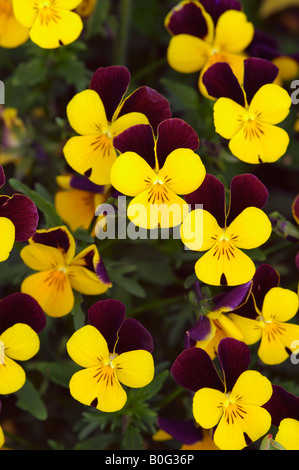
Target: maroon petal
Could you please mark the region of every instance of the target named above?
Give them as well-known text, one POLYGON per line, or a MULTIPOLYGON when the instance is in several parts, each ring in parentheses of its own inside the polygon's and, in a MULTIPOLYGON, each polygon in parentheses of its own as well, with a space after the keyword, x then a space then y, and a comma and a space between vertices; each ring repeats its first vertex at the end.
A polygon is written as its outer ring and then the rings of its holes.
POLYGON ((111 281, 108 274, 104 263, 102 259, 100 257, 100 261, 97 264, 95 268, 95 271, 99 279, 105 284, 111 286, 111 281))
POLYGON ((55 228, 44 232, 40 231, 41 232, 36 232, 32 238, 33 242, 38 243, 56 248, 60 249, 67 253, 70 247, 70 242, 68 233, 62 228, 55 228))
POLYGON ((89 323, 93 326, 97 328, 107 341, 109 352, 113 353, 117 338, 118 333, 125 319, 126 309, 123 303, 117 300, 113 299, 108 299, 106 300, 101 300, 92 305, 88 311, 88 315, 89 323))
POLYGON ((171 118, 172 114, 168 100, 159 93, 153 89, 149 87, 144 86, 139 88, 135 91, 129 96, 125 99, 121 107, 118 117, 126 114, 132 112, 138 112, 144 114, 148 118, 149 122, 153 129, 156 135, 158 125, 164 120, 171 118))
POLYGON ((76 189, 89 192, 102 194, 105 190, 105 186, 103 185, 98 185, 92 182, 87 178, 84 176, 78 175, 74 175, 70 180, 70 186, 74 189, 76 189))
POLYGON ((15 293, 6 297, 0 301, 0 335, 8 328, 17 323, 24 323, 30 326, 36 333, 40 333, 46 325, 46 317, 42 309, 36 300, 28 294, 20 293, 15 293))
POLYGON ((248 369, 250 362, 251 358, 250 349, 245 343, 232 338, 225 338, 220 341, 218 348, 218 355, 224 375, 226 387, 226 392, 231 392, 234 385, 241 374, 248 369))
POLYGON ((198 149, 199 145, 199 139, 197 134, 191 126, 184 121, 178 118, 174 118, 163 121, 158 127, 158 131, 156 151, 159 164, 159 168, 162 168, 164 164, 167 157, 173 150, 181 148, 188 148, 194 151, 198 149))
POLYGON ((257 269, 255 274, 253 278, 253 284, 252 293, 254 297, 257 308, 258 308, 261 312, 265 296, 269 290, 275 287, 278 287, 280 282, 280 277, 277 271, 271 266, 267 264, 261 264, 257 269))
POLYGON ((234 177, 231 182, 230 191, 230 202, 227 220, 227 227, 245 208, 253 206, 262 209, 265 205, 268 199, 269 194, 266 187, 257 177, 252 174, 242 174, 234 177))
POLYGON ((298 252, 295 258, 295 263, 298 270, 299 268, 299 252, 298 252))
POLYGON ((197 205, 202 205, 203 209, 211 213, 216 219, 220 227, 225 228, 225 188, 222 182, 214 176, 210 174, 207 174, 201 186, 197 190, 192 193, 185 195, 185 199, 188 204, 193 211, 197 205))
POLYGON ((279 69, 271 62, 267 60, 259 58, 252 57, 245 60, 244 63, 244 80, 243 84, 247 99, 248 105, 256 93, 262 86, 269 83, 273 83, 276 78, 278 74, 279 69))
POLYGON ((281 55, 279 48, 279 44, 275 38, 271 35, 260 30, 259 31, 256 27, 253 39, 246 51, 250 57, 260 58, 265 59, 271 61, 275 58, 281 55))
POLYGON ((4 170, 2 166, 0 164, 0 189, 5 183, 5 179, 6 181, 4 170))
POLYGON ((209 95, 217 99, 222 97, 230 99, 244 107, 245 105, 245 100, 244 93, 237 79, 228 63, 222 62, 218 62, 207 69, 202 78, 204 84, 207 90, 209 95))
POLYGON ((186 333, 186 338, 185 343, 186 347, 190 347, 194 342, 205 340, 208 335, 210 334, 211 330, 211 321, 206 316, 202 316, 186 333), (189 341, 192 340, 191 342, 189 341))
POLYGON ((159 428, 167 433, 179 442, 186 445, 191 445, 203 440, 203 433, 201 428, 197 426, 193 420, 184 421, 171 419, 170 418, 158 417, 157 424, 159 428))
POLYGON ((242 6, 240 1, 238 0, 201 0, 200 2, 204 7, 207 12, 211 15, 215 24, 216 24, 220 16, 226 11, 231 9, 240 11, 242 10, 242 6))
POLYGON ((96 70, 92 77, 90 84, 90 88, 98 93, 104 105, 108 121, 111 121, 114 113, 126 92, 130 83, 131 75, 126 67, 116 65, 118 66, 101 67, 96 70))
POLYGON ((32 237, 36 231, 38 223, 39 217, 37 209, 34 203, 26 196, 18 194, 14 194, 12 197, 4 196, 0 196, 0 217, 5 217, 11 220, 15 227, 16 232, 15 237, 16 241, 20 242, 25 241, 32 237))
POLYGON ((173 8, 170 13, 168 19, 166 26, 169 32, 173 35, 183 34, 187 34, 201 38, 204 38, 208 33, 208 26, 205 18, 199 5, 195 2, 183 2, 173 8))
POLYGON ((238 308, 242 304, 246 301, 251 291, 252 284, 251 280, 247 283, 233 288, 227 292, 219 295, 214 298, 215 305, 211 311, 216 311, 224 308, 228 308, 232 311, 238 308))
POLYGON ((152 337, 146 328, 137 320, 132 318, 127 318, 123 323, 120 329, 118 341, 115 349, 118 354, 120 354, 124 352, 142 349, 148 351, 152 353, 154 349, 153 341, 152 337))
POLYGON ((209 355, 201 348, 193 347, 194 348, 185 349, 176 359, 171 369, 171 372, 174 378, 179 385, 188 390, 195 392, 200 389, 206 387, 224 391, 223 384, 217 372, 209 355))
POLYGON ((154 168, 156 163, 155 160, 155 142, 154 137, 153 130, 151 126, 146 124, 142 124, 133 126, 123 132, 118 136, 114 139, 113 144, 116 149, 121 153, 129 151, 134 152, 146 160, 149 165, 154 168))
POLYGON ((296 396, 288 392, 282 387, 278 385, 273 385, 273 393, 270 399, 263 407, 271 414, 272 420, 272 424, 277 427, 278 427, 281 421, 286 418, 290 418, 294 419, 299 420, 299 397, 296 396))

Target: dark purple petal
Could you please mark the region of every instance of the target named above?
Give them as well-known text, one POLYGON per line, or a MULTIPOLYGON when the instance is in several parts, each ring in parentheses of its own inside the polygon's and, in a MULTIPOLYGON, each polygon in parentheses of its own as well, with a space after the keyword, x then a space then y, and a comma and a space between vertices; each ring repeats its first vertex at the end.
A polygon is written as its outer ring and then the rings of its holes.
POLYGON ((188 148, 194 151, 198 149, 199 145, 199 139, 197 134, 191 126, 184 121, 178 118, 174 118, 163 121, 158 127, 158 131, 156 151, 159 164, 159 168, 162 168, 164 164, 167 157, 173 150, 181 148, 188 148))
POLYGON ((158 427, 162 430, 181 443, 187 445, 192 445, 199 441, 203 441, 203 434, 202 429, 195 424, 193 420, 184 421, 171 419, 170 418, 158 417, 157 422, 158 427))
POLYGON ((100 259, 96 266, 95 271, 98 277, 104 284, 112 286, 111 285, 111 281, 109 277, 105 266, 104 263, 101 258, 100 259))
POLYGON ((202 388, 206 387, 224 391, 223 384, 217 372, 209 355, 201 348, 193 347, 194 348, 185 349, 176 359, 171 369, 171 372, 174 378, 179 385, 188 390, 195 392, 202 388))
POLYGON ((118 333, 125 319, 126 309, 123 303, 117 300, 113 299, 108 299, 106 300, 101 300, 92 305, 88 311, 88 315, 89 323, 96 328, 97 328, 107 341, 109 352, 113 353, 117 338, 118 333))
POLYGON ((124 352, 142 349, 148 351, 152 353, 154 349, 154 346, 152 337, 146 328, 137 320, 132 318, 127 318, 123 323, 120 329, 119 334, 119 338, 115 349, 118 354, 120 354, 124 352))
POLYGON ((272 420, 272 424, 277 427, 278 427, 281 421, 286 418, 291 418, 299 421, 299 398, 292 394, 288 392, 282 387, 278 385, 273 385, 273 393, 270 399, 263 407, 271 414, 272 420))
POLYGON ((224 376, 226 387, 226 392, 231 392, 238 378, 242 373, 248 369, 250 362, 251 358, 250 349, 245 343, 237 340, 233 338, 225 338, 220 341, 218 348, 218 355, 221 366, 224 376))
POLYGON ((275 58, 281 55, 279 49, 279 45, 277 41, 274 37, 269 34, 259 30, 255 28, 255 31, 253 39, 246 51, 248 55, 252 57, 265 59, 271 61, 275 58))
POLYGON ((222 97, 229 98, 240 105, 244 107, 245 101, 244 93, 237 79, 228 63, 222 62, 218 62, 213 65, 207 69, 202 78, 202 80, 207 90, 209 95, 217 99, 222 97))
POLYGON ((216 24, 220 16, 226 11, 231 9, 240 11, 242 10, 242 6, 240 1, 238 0, 201 0, 200 2, 204 7, 207 12, 211 15, 216 26, 216 24))
POLYGON ((5 173, 3 168, 0 164, 0 189, 5 183, 6 178, 5 177, 5 173))
POLYGON ((21 293, 15 293, 3 298, 0 302, 0 335, 8 328, 17 323, 24 323, 30 326, 36 333, 40 333, 46 325, 46 316, 38 303, 34 298, 27 294, 21 293))
POLYGON ((71 177, 70 181, 70 185, 72 188, 80 190, 94 193, 99 194, 97 193, 101 194, 103 193, 105 189, 105 185, 98 185, 92 182, 87 178, 83 176, 79 175, 76 175, 71 177))
POLYGON ((32 239, 36 243, 37 243, 49 246, 60 249, 65 253, 67 253, 70 247, 70 241, 68 233, 64 228, 60 227, 60 228, 51 229, 44 232, 40 231, 36 232, 32 239))
POLYGON ((39 219, 38 211, 34 203, 27 197, 19 194, 15 194, 11 197, 5 196, 0 196, 0 217, 5 217, 11 220, 15 227, 16 234, 15 235, 15 240, 19 242, 25 241, 32 237, 36 231, 39 219))
POLYGON ((101 67, 96 70, 92 77, 90 84, 90 88, 98 93, 104 105, 108 121, 112 120, 113 115, 124 96, 128 88, 131 79, 131 75, 126 67, 116 65, 118 66, 101 67))
POLYGON ((299 268, 299 252, 298 252, 295 258, 295 263, 298 270, 299 268))
POLYGON ((211 330, 211 321, 206 316, 202 316, 186 333, 189 338, 190 339, 194 341, 200 341, 205 340, 208 335, 210 334, 211 330))
POLYGON ((118 136, 114 139, 113 144, 116 149, 121 153, 129 151, 134 152, 146 160, 149 165, 154 168, 156 164, 155 159, 155 150, 154 152, 155 144, 153 130, 151 126, 146 124, 141 124, 139 125, 133 126, 123 132, 118 136))
POLYGON ((210 174, 207 174, 201 186, 194 192, 184 196, 185 200, 190 206, 192 210, 196 209, 196 205, 202 205, 204 210, 205 210, 212 214, 216 219, 220 227, 225 228, 225 217, 226 213, 225 208, 225 188, 222 182, 214 176, 210 174))
POLYGON ((249 58, 244 61, 244 79, 243 84, 247 99, 248 105, 256 93, 262 86, 269 83, 273 83, 277 76, 279 71, 278 67, 271 62, 267 60, 259 58, 249 58))
POLYGON ((230 189, 230 201, 227 222, 227 227, 246 207, 256 207, 262 209, 265 205, 268 199, 269 194, 265 185, 253 174, 242 174, 234 177, 231 182, 230 189))
POLYGON ((164 120, 171 118, 172 114, 168 100, 159 93, 153 89, 149 87, 144 86, 139 88, 126 98, 123 103, 120 110, 118 117, 126 114, 132 112, 138 112, 144 114, 148 118, 149 122, 153 129, 156 135, 158 125, 164 120))
POLYGON ((263 306, 264 298, 268 291, 273 288, 279 286, 280 281, 280 277, 277 271, 271 266, 267 264, 261 264, 257 269, 255 274, 253 278, 253 284, 252 293, 254 297, 257 308, 261 311, 263 306))
POLYGON ((242 303, 246 301, 250 293, 252 284, 250 280, 248 283, 235 287, 223 294, 218 295, 213 299, 215 304, 211 311, 215 311, 220 310, 224 308, 227 310, 228 307, 232 311, 239 307, 242 303))
POLYGON ((172 35, 187 34, 201 38, 203 38, 207 35, 208 31, 208 26, 205 18, 199 4, 194 2, 181 3, 173 8, 170 13, 168 17, 166 27, 172 35))

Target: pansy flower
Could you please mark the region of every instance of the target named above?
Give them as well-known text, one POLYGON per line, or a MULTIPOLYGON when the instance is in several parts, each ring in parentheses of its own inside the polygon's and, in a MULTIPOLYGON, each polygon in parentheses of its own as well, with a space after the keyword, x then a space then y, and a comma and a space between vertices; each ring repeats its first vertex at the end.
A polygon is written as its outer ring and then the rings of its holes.
POLYGON ((220 376, 209 355, 200 348, 193 348, 185 349, 176 359, 171 369, 174 378, 178 384, 194 393, 193 400, 193 414, 196 421, 200 426, 206 429, 216 428, 213 437, 216 445, 222 450, 241 450, 264 435, 269 429, 271 425, 271 415, 263 406, 268 402, 272 394, 272 383, 259 372, 252 370, 247 370, 251 359, 249 347, 244 343, 232 338, 225 338, 219 343, 218 354, 221 367, 222 376, 220 376))
POLYGON ((158 417, 157 422, 159 429, 153 437, 153 441, 166 441, 172 439, 174 439, 181 443, 180 450, 219 450, 215 444, 212 437, 212 430, 207 430, 203 429, 193 420, 189 420, 183 421, 170 418, 158 417))
POLYGON ((282 420, 279 426, 278 431, 275 437, 275 441, 282 445, 285 450, 299 450, 299 421, 291 418, 286 418, 282 420))
POLYGON ((22 292, 32 295, 39 303, 48 315, 54 317, 61 317, 70 313, 74 305, 74 297, 73 290, 86 295, 100 295, 107 291, 111 284, 95 244, 91 245, 75 255, 75 240, 67 228, 63 226, 49 229, 38 230, 30 240, 28 245, 21 250, 20 255, 25 264, 38 273, 30 274, 22 283, 21 288, 22 292))
POLYGON ((267 265, 261 265, 258 269, 253 279, 253 286, 250 299, 247 304, 244 304, 240 310, 228 315, 243 334, 243 340, 246 344, 251 345, 260 341, 260 345, 258 351, 258 356, 264 363, 272 365, 281 363, 287 359, 292 352, 292 343, 299 338, 299 325, 287 322, 296 315, 299 306, 297 293, 290 290, 279 287, 279 277, 275 270, 267 265), (267 270, 269 274, 267 277, 267 270))
MULTIPOLYGON (((105 202, 112 191, 111 185, 102 186, 94 184, 86 177, 79 175, 61 175, 56 178, 58 184, 62 190, 57 191, 55 198, 55 205, 57 212, 65 223, 74 231, 80 227, 87 230, 90 228, 92 222, 95 217, 97 207, 105 202)), ((95 230, 93 227, 91 235, 95 237, 95 230)))
MULTIPOLYGON (((292 206, 292 212, 294 219, 299 226, 299 193, 294 200, 292 206)), ((298 252, 295 259, 296 265, 299 270, 299 252, 298 252)), ((298 284, 298 294, 299 292, 299 282, 298 284)))
POLYGON ((271 163, 276 161, 285 154, 289 143, 288 133, 276 125, 283 121, 289 114, 291 103, 291 98, 286 90, 273 82, 278 74, 278 68, 269 61, 256 58, 249 58, 244 61, 244 73, 243 82, 239 81, 228 64, 222 63, 215 64, 205 73, 203 80, 210 94, 217 99, 214 108, 214 123, 216 132, 229 141, 229 148, 233 155, 242 161, 253 164, 264 163, 271 163))
POLYGON ((72 11, 80 4, 81 0, 12 0, 14 13, 18 21, 25 27, 29 29, 29 35, 31 40, 41 48, 52 49, 74 42, 80 35, 83 28, 83 23, 80 16, 76 13, 72 11))
POLYGON ((19 22, 16 18, 14 14, 12 0, 0 0, 0 47, 7 48, 14 48, 18 47, 23 44, 28 40, 29 36, 29 29, 19 22))
POLYGON ((100 185, 110 184, 110 173, 112 165, 117 158, 117 154, 113 145, 114 138, 133 125, 149 123, 153 125, 155 129, 162 120, 171 117, 171 113, 168 101, 153 89, 142 86, 125 98, 131 79, 128 69, 122 66, 98 67, 91 80, 90 88, 75 95, 67 107, 67 114, 70 125, 79 135, 71 137, 64 146, 64 153, 67 163, 78 173, 86 176, 94 183, 100 185))
POLYGON ((268 194, 267 189, 259 179, 250 173, 236 176, 232 179, 230 187, 230 201, 227 209, 225 199, 225 187, 217 178, 209 174, 202 185, 194 192, 185 197, 192 210, 184 219, 181 229, 181 239, 185 246, 194 251, 207 252, 195 263, 195 272, 199 280, 210 285, 223 285, 234 286, 246 283, 251 280, 255 272, 255 264, 243 250, 249 250, 258 247, 266 242, 271 235, 272 227, 267 215, 261 210, 267 202, 268 194), (197 208, 200 204, 204 208, 197 208))
POLYGON ((200 92, 205 96, 209 96, 201 77, 209 67, 215 63, 222 62, 227 62, 238 76, 242 77, 242 64, 247 55, 244 51, 252 41, 254 34, 254 25, 248 21, 246 15, 241 11, 241 3, 237 0, 203 0, 201 1, 183 1, 174 7, 168 14, 165 20, 165 27, 172 36, 169 45, 167 53, 168 62, 173 69, 182 73, 192 73, 201 71, 198 84, 200 92))
POLYGON ((19 164, 23 157, 21 149, 24 144, 26 143, 27 131, 24 121, 19 117, 17 108, 3 107, 0 106, 0 112, 1 132, 2 136, 0 144, 0 165, 4 165, 11 162, 15 164, 17 174, 20 175, 25 170, 20 170, 20 165, 19 164))
POLYGON ((121 153, 114 164, 111 171, 111 180, 113 187, 121 193, 133 198, 128 207, 127 212, 128 218, 137 226, 147 229, 175 227, 180 224, 189 209, 184 199, 177 195, 182 195, 190 193, 199 187, 205 178, 206 171, 201 159, 195 152, 199 145, 199 140, 195 130, 182 120, 177 118, 171 118, 159 124, 156 138, 151 125, 143 125, 135 126, 122 133, 115 141, 115 146, 121 153))
POLYGON ((25 361, 30 359, 38 353, 40 347, 40 343, 38 334, 43 330, 46 324, 46 317, 37 301, 32 297, 26 294, 20 293, 16 293, 8 296, 0 301, 0 394, 4 395, 13 393, 19 390, 25 384, 26 376, 24 369, 15 361, 25 361))
POLYGON ((122 385, 134 388, 143 387, 151 382, 154 376, 154 364, 152 355, 153 345, 151 334, 136 320, 131 318, 125 320, 126 310, 124 304, 117 300, 111 299, 96 302, 88 311, 89 324, 77 330, 67 342, 67 350, 72 360, 84 368, 75 373, 70 380, 70 392, 73 398, 86 405, 91 406, 105 412, 114 412, 122 409, 126 402, 127 395, 122 385))
POLYGON ((247 283, 233 288, 225 293, 217 295, 213 300, 213 307, 208 311, 206 315, 201 315, 199 319, 187 330, 185 337, 185 347, 199 347, 205 350, 213 360, 217 355, 218 345, 221 340, 226 337, 232 337, 239 340, 243 340, 243 335, 226 313, 234 310, 241 306, 247 299, 250 294, 252 285, 251 281, 247 283))
MULTIPOLYGON (((37 209, 34 203, 26 196, 18 194, 14 194, 13 196, 0 195, 0 225, 1 233, 0 256, 0 262, 7 260, 12 249, 15 241, 20 242, 27 241, 35 233, 39 218, 37 209)), ((0 165, 0 188, 5 184, 5 176, 3 168, 0 165)))

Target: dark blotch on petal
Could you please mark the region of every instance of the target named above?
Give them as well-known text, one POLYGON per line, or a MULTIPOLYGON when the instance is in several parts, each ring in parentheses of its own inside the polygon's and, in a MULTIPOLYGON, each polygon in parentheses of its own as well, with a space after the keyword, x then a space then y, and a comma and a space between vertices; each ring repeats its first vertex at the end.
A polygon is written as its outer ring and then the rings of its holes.
POLYGON ((95 271, 98 277, 103 283, 107 285, 111 285, 111 281, 109 277, 103 261, 100 259, 96 266, 96 267, 95 271))
POLYGON ((48 232, 38 232, 31 238, 34 242, 60 249, 66 253, 70 247, 70 242, 68 234, 63 228, 57 228, 57 229, 46 231, 48 232))
POLYGON ((91 407, 96 408, 98 404, 98 398, 96 397, 90 404, 91 407))

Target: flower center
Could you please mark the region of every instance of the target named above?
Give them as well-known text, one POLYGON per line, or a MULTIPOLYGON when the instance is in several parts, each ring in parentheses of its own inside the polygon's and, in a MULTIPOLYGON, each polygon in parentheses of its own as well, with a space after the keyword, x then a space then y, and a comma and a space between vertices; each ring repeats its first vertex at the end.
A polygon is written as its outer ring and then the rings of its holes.
POLYGON ((215 240, 215 244, 213 248, 213 256, 216 256, 218 260, 219 260, 221 256, 226 256, 229 261, 232 257, 235 257, 235 248, 234 243, 237 239, 237 236, 232 235, 228 237, 226 232, 224 229, 223 232, 221 236, 217 235, 211 238, 215 240))
POLYGON ((227 400, 223 403, 224 419, 226 420, 227 424, 234 424, 235 420, 240 419, 244 419, 246 412, 243 407, 239 404, 238 403, 238 397, 234 397, 229 394, 226 394, 227 398, 227 400))

